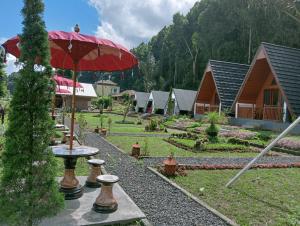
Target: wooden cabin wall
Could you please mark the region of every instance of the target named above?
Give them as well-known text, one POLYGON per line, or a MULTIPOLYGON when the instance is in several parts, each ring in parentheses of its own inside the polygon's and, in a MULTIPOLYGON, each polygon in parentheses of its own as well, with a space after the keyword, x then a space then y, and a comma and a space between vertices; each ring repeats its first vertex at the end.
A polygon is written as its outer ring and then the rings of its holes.
POLYGON ((256 106, 259 107, 263 107, 264 103, 264 90, 267 89, 278 89, 279 91, 279 102, 280 104, 282 95, 279 89, 279 87, 276 83, 276 85, 272 85, 272 82, 274 78, 274 76, 271 71, 268 75, 268 76, 262 87, 256 100, 256 106))
POLYGON ((196 103, 203 103, 215 105, 215 96, 217 93, 217 92, 213 78, 211 72, 206 72, 204 76, 205 76, 201 86, 198 94, 196 103))

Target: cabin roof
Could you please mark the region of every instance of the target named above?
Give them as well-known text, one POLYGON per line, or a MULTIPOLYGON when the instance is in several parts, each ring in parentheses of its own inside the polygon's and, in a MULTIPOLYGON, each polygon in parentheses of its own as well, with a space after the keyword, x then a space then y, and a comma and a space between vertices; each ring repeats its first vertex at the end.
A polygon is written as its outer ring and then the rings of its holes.
POLYGON ((151 91, 154 103, 154 108, 157 109, 165 109, 166 106, 168 101, 169 96, 169 92, 161 91, 151 91))
POLYGON ((211 67, 213 76, 222 106, 223 109, 226 108, 230 109, 232 106, 240 88, 249 69, 249 65, 234 63, 222 61, 211 60, 210 59, 209 64, 211 67))
POLYGON ((179 110, 184 111, 192 111, 194 101, 197 94, 197 91, 189 90, 179 89, 175 89, 174 87, 173 92, 174 93, 178 106, 179 110))
POLYGON ((135 92, 135 99, 137 102, 137 107, 140 108, 144 108, 146 105, 148 101, 150 94, 151 93, 141 92, 135 92))
POLYGON ((267 43, 263 43, 260 45, 264 48, 271 67, 275 73, 282 89, 292 110, 296 115, 300 116, 300 49, 297 49, 278 45, 267 43))

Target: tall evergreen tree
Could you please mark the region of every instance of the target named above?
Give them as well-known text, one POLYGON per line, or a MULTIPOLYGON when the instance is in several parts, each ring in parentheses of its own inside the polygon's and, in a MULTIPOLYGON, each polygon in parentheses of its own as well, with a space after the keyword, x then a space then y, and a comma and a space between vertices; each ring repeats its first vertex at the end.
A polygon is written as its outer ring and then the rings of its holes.
POLYGON ((5 65, 4 64, 5 55, 5 51, 3 47, 1 48, 0 46, 0 97, 6 96, 5 95, 7 92, 6 81, 7 83, 7 78, 6 74, 4 70, 5 65))
POLYGON ((20 76, 16 79, 15 90, 11 103, 11 111, 9 115, 9 123, 6 135, 6 139, 5 150, 2 157, 3 169, 0 185, 0 221, 12 225, 35 225, 44 217, 56 214, 63 204, 63 197, 58 191, 58 185, 55 179, 56 167, 56 162, 52 153, 48 146, 50 138, 53 133, 53 123, 49 116, 48 109, 50 105, 53 87, 50 80, 51 72, 51 68, 49 64, 49 55, 48 36, 42 16, 43 16, 44 6, 42 0, 24 0, 24 6, 22 13, 24 18, 23 25, 23 31, 20 36, 21 42, 21 53, 20 62, 23 67, 20 72, 20 76))

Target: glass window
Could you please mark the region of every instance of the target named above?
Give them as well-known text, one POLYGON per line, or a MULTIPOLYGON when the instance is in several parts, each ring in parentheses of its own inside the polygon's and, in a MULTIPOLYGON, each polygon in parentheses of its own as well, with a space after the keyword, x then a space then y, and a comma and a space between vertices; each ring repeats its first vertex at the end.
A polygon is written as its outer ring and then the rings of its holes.
POLYGON ((277 89, 268 89, 264 90, 264 105, 266 105, 277 106, 279 103, 279 90, 277 89))

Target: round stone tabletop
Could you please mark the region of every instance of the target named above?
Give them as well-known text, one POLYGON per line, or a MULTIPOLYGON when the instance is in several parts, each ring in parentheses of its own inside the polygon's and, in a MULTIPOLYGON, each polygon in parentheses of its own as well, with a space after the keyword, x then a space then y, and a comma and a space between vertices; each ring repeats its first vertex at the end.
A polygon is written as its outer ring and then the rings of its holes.
POLYGON ((102 165, 106 162, 104 160, 98 159, 92 159, 88 160, 88 163, 94 165, 102 165))
POLYGON ((99 149, 93 147, 83 146, 76 146, 71 150, 69 149, 69 145, 60 145, 58 146, 53 146, 51 147, 53 152, 56 157, 83 157, 96 155, 99 151, 99 149))
POLYGON ((55 128, 64 128, 66 126, 63 124, 57 124, 56 123, 55 128))
POLYGON ((97 181, 99 182, 106 183, 115 183, 119 181, 119 177, 118 176, 105 174, 106 175, 101 175, 97 177, 97 181))

